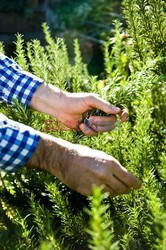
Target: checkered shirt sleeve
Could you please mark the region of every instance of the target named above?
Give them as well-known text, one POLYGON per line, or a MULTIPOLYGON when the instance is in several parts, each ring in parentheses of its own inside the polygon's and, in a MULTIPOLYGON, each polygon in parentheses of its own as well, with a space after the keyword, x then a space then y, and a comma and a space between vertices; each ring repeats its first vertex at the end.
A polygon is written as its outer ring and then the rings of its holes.
POLYGON ((0 167, 3 171, 12 172, 16 171, 18 169, 24 165, 31 157, 35 151, 39 142, 40 138, 40 137, 35 130, 30 127, 17 122, 11 120, 2 114, 0 114, 0 167))
MULTIPOLYGON (((9 172, 13 172, 24 165, 31 157, 35 151, 39 142, 40 138, 37 132, 33 129, 29 127, 9 119, 5 116, 0 113, 0 169, 9 172)), ((0 101, 13 105, 14 98, 24 105, 28 106, 31 100, 33 95, 37 89, 43 82, 41 79, 25 71, 18 65, 12 60, 0 53, 0 101)))
POLYGON ((18 101, 24 105, 28 106, 31 100, 34 93, 37 89, 43 82, 43 80, 35 76, 30 73, 25 71, 17 64, 12 60, 7 57, 1 53, 0 54, 0 100, 5 102, 9 104, 13 104, 13 99, 18 99, 18 101))

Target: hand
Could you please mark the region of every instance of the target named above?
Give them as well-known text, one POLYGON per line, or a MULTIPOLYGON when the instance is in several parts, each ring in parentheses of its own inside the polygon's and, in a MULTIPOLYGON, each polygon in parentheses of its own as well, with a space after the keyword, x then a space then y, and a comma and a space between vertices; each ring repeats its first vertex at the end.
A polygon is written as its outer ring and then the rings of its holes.
POLYGON ((90 93, 70 93, 62 91, 55 87, 51 85, 44 83, 38 89, 34 95, 31 101, 30 106, 37 110, 53 116, 63 123, 68 127, 72 128, 76 128, 79 123, 79 128, 87 135, 96 135, 100 131, 104 132, 105 131, 109 131, 113 129, 116 121, 116 115, 119 115, 122 122, 124 122, 128 117, 128 113, 126 109, 121 110, 121 109, 112 105, 106 101, 100 98, 98 95, 90 93), (85 117, 86 113, 94 108, 99 109, 110 115, 110 116, 101 117, 97 116, 90 117, 91 123, 90 129, 86 124, 82 123, 83 118, 85 117), (103 125, 98 125, 100 124, 103 122, 103 125))
POLYGON ((38 147, 36 151, 33 156, 27 164, 30 168, 38 168, 46 171, 59 178, 61 181, 74 190, 82 194, 87 196, 92 194, 92 187, 94 184, 98 186, 103 185, 105 186, 104 191, 109 192, 110 196, 115 196, 119 194, 124 194, 128 193, 133 189, 139 189, 141 186, 141 181, 124 168, 120 164, 116 159, 110 156, 103 152, 97 150, 93 150, 87 147, 79 145, 75 145, 61 139, 52 137, 52 136, 41 133, 41 139, 38 147))
POLYGON ((69 168, 67 163, 66 167, 66 171, 64 175, 62 173, 62 181, 68 186, 78 192, 86 196, 91 195, 92 193, 92 187, 94 184, 98 186, 104 185, 104 191, 109 193, 112 196, 116 196, 120 194, 126 194, 130 192, 133 188, 137 189, 141 187, 141 181, 138 179, 124 168, 123 168, 117 160, 111 156, 110 156, 103 152, 97 150, 93 150, 87 147, 78 145, 74 145, 73 148, 74 155, 71 162, 69 168))

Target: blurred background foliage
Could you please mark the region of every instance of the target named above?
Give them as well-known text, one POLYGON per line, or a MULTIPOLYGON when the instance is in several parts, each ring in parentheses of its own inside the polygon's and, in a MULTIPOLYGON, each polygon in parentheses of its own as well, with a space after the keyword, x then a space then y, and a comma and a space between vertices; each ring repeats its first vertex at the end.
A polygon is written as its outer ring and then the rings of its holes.
POLYGON ((7 0, 0 0, 0 11, 8 13, 9 12, 23 12, 26 16, 28 13, 32 13, 37 7, 40 1, 40 0, 9 0, 5 1, 7 0))
POLYGON ((18 11, 23 11, 26 5, 28 0, 18 0, 20 1, 14 0, 0 0, 0 11, 6 12, 15 11, 20 12, 18 11))
POLYGON ((99 0, 95 1, 91 0, 85 1, 81 0, 77 1, 70 0, 68 1, 64 0, 54 5, 54 10, 59 16, 59 20, 58 27, 61 28, 77 29, 95 37, 100 38, 100 34, 104 32, 104 31, 108 34, 109 31, 110 33, 110 28, 113 28, 112 21, 117 17, 121 19, 121 1, 117 0, 115 1, 103 0, 99 0))
MULTIPOLYGON (((95 0, 97 1, 89 0, 86 1, 80 0, 20 0, 0 0, 0 18, 2 13, 10 14, 10 17, 6 16, 7 19, 11 18, 11 23, 14 23, 13 34, 19 32, 20 27, 17 23, 22 19, 26 19, 25 30, 30 30, 31 34, 26 38, 27 34, 21 31, 25 36, 25 40, 30 40, 30 38, 39 38, 36 34, 32 35, 32 19, 36 27, 41 27, 42 23, 38 25, 36 24, 42 21, 35 15, 41 10, 45 12, 45 18, 54 35, 65 38, 69 52, 69 55, 72 60, 74 54, 73 47, 73 39, 77 37, 79 39, 84 62, 86 63, 91 74, 97 75, 101 74, 102 79, 103 77, 104 64, 103 47, 104 42, 109 37, 114 35, 114 24, 115 19, 119 19, 122 23, 124 21, 122 17, 121 1, 119 0, 112 1, 108 0, 95 0), (17 13, 18 16, 24 14, 16 21, 16 17, 12 17, 13 13, 17 13), (28 29, 28 24, 30 28, 28 29)), ((11 31, 11 25, 7 24, 5 28, 5 39, 11 31)), ((16 49, 10 44, 9 55, 16 49)), ((2 29, 4 33, 4 28, 0 27, 0 36, 2 29)), ((11 42, 15 39, 12 37, 11 42)), ((42 33, 40 28, 41 36, 42 38, 42 33)))
POLYGON ((71 58, 73 58, 72 44, 73 38, 78 37, 80 41, 84 61, 88 64, 88 68, 91 74, 101 74, 101 78, 104 67, 103 52, 102 48, 105 40, 109 37, 114 35, 114 22, 117 18, 118 20, 123 21, 122 15, 121 2, 120 0, 113 1, 107 0, 99 0, 95 1, 91 0, 86 1, 80 0, 76 1, 72 0, 62 0, 58 1, 54 1, 50 2, 50 6, 57 15, 56 22, 54 29, 57 33, 61 32, 61 36, 64 37, 71 53, 71 58))

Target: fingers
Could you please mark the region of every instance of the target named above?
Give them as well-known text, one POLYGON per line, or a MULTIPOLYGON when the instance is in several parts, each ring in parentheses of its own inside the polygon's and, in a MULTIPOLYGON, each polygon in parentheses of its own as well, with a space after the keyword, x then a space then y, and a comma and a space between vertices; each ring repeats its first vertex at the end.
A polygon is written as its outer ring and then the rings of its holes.
POLYGON ((108 102, 104 100, 97 95, 93 95, 95 94, 92 95, 87 98, 87 105, 91 107, 89 108, 94 108, 99 109, 103 111, 108 114, 118 114, 122 122, 125 122, 129 116, 128 112, 126 108, 121 108, 123 109, 116 107, 108 102))
POLYGON ((91 128, 86 125, 87 124, 82 123, 79 127, 84 134, 88 136, 96 136, 97 134, 98 133, 91 128))
POLYGON ((89 121, 90 124, 95 125, 101 125, 106 126, 104 125, 109 125, 109 122, 116 122, 116 120, 117 120, 115 115, 112 115, 108 116, 90 116, 89 121), (103 125, 102 123, 103 121, 103 125))
POLYGON ((108 185, 104 185, 104 187, 103 191, 108 193, 113 197, 117 196, 118 194, 116 191, 109 186, 108 185))
POLYGON ((116 177, 120 181, 130 188, 138 189, 141 188, 142 183, 141 180, 140 180, 132 174, 127 170, 128 169, 123 168, 118 162, 113 165, 113 173, 114 177, 116 177))
POLYGON ((108 132, 113 130, 115 126, 113 125, 115 124, 112 124, 108 126, 93 125, 90 126, 94 131, 99 132, 108 132))
POLYGON ((130 188, 123 183, 115 177, 113 175, 110 179, 109 184, 108 182, 109 187, 113 189, 118 194, 126 194, 130 192, 131 190, 131 188, 130 188))
POLYGON ((114 106, 108 102, 104 100, 97 95, 93 95, 95 94, 91 95, 87 98, 86 103, 86 104, 92 108, 100 109, 101 110, 105 112, 105 113, 112 114, 117 114, 121 112, 121 109, 117 107, 114 106))
POLYGON ((94 130, 98 132, 105 132, 110 131, 114 129, 116 120, 116 116, 114 115, 110 115, 112 116, 101 116, 103 117, 97 116, 90 116, 89 120, 88 118, 88 123, 87 125, 94 130))
POLYGON ((128 111, 126 108, 123 108, 120 113, 119 115, 121 120, 121 122, 125 122, 129 116, 128 111))
POLYGON ((111 116, 104 117, 96 116, 91 116, 85 123, 80 125, 80 129, 84 132, 85 135, 97 135, 96 131, 97 132, 105 132, 110 131, 114 129, 116 120, 116 116, 115 115, 111 115, 111 116))

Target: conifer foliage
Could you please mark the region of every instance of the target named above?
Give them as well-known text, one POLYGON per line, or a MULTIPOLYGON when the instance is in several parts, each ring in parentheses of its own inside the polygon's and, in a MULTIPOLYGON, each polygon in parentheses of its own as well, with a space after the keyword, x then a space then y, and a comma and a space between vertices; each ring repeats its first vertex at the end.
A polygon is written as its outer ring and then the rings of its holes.
MULTIPOLYGON (((88 73, 87 68, 82 60, 78 40, 74 41, 75 56, 73 64, 70 63, 64 39, 59 38, 53 39, 48 28, 44 23, 43 28, 47 43, 44 48, 38 40, 34 40, 25 44, 21 35, 17 36, 15 59, 25 70, 29 70, 46 81, 63 89, 76 92, 84 91, 97 93, 115 105, 126 106, 130 112, 130 119, 124 124, 120 124, 120 129, 90 138, 72 131, 52 131, 51 134, 75 143, 86 145, 96 149, 102 150, 118 159, 122 165, 143 180, 143 188, 138 191, 133 191, 129 194, 112 198, 102 193, 102 188, 96 187, 93 192, 93 196, 89 198, 84 197, 69 189, 56 178, 48 174, 23 168, 13 174, 0 173, 0 249, 12 250, 17 249, 39 249, 44 250, 85 249, 104 250, 121 249, 138 250, 147 249, 166 250, 166 244, 166 142, 165 121, 166 96, 166 2, 161 0, 123 0, 123 7, 128 26, 126 33, 123 32, 123 27, 119 22, 115 22, 115 37, 107 40, 104 47, 106 80, 102 81, 88 73)), ((0 111, 10 118, 31 126, 36 129, 44 132, 44 121, 48 116, 33 111, 22 106, 16 100, 14 109, 5 104, 0 103, 0 111)), ((0 42, 0 49, 4 54, 4 47, 0 42)))

